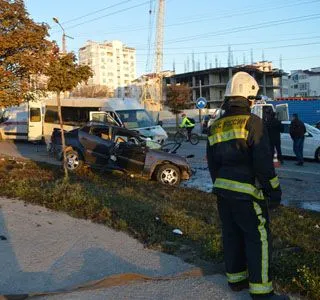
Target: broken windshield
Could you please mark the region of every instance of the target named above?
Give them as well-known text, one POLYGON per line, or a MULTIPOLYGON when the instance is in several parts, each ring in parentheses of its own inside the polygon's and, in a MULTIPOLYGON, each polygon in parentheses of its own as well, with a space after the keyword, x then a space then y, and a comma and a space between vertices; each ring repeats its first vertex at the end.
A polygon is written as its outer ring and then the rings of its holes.
POLYGON ((155 124, 152 118, 147 112, 146 110, 142 109, 138 110, 129 110, 117 111, 117 113, 120 117, 121 121, 122 121, 126 128, 130 129, 147 127, 154 126, 155 124))

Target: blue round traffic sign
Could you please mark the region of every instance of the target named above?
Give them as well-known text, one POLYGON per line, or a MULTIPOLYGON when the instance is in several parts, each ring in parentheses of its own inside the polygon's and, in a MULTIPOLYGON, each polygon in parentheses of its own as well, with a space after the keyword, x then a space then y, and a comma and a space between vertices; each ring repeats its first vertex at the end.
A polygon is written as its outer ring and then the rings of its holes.
POLYGON ((205 108, 207 104, 207 100, 205 98, 201 97, 200 97, 196 100, 196 107, 199 109, 203 109, 205 108))

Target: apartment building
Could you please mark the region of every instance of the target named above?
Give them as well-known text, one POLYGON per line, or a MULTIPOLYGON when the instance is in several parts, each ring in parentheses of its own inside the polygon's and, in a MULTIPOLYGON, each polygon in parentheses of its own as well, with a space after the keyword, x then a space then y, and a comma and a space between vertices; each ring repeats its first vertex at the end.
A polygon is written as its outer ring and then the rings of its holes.
POLYGON ((214 68, 192 72, 179 74, 165 78, 166 84, 173 84, 186 83, 192 90, 192 97, 191 101, 195 101, 201 95, 207 99, 208 103, 208 108, 215 108, 220 106, 223 100, 226 87, 228 80, 236 73, 240 71, 248 72, 250 74, 256 79, 260 87, 259 93, 273 99, 278 96, 283 95, 283 85, 283 81, 282 77, 288 75, 281 70, 273 69, 269 61, 268 64, 262 64, 248 65, 220 68, 214 68))
POLYGON ((114 97, 123 97, 127 96, 127 88, 136 77, 136 50, 123 44, 121 41, 114 40, 112 41, 106 41, 102 43, 92 41, 88 41, 84 46, 79 49, 79 63, 90 66, 92 68, 94 75, 88 82, 89 85, 104 85, 114 90, 114 97))
POLYGON ((317 68, 312 68, 309 70, 295 70, 290 72, 289 79, 289 97, 305 97, 320 96, 320 67, 317 68))

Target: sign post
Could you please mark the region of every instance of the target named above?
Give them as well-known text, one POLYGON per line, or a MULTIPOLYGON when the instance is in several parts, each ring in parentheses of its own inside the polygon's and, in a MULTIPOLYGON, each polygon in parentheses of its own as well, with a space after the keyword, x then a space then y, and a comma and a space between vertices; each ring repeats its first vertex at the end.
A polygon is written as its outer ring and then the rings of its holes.
POLYGON ((196 101, 196 106, 199 110, 199 121, 201 125, 201 109, 204 109, 205 108, 207 104, 207 100, 203 97, 199 97, 196 101))

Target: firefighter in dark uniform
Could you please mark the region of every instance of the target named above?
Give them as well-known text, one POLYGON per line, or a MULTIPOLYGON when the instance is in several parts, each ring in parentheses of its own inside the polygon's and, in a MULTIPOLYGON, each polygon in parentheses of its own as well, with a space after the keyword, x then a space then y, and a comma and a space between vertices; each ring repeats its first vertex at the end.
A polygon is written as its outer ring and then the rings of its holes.
POLYGON ((274 207, 279 206, 281 199, 281 191, 278 178, 275 173, 267 132, 263 122, 260 118, 250 113, 250 103, 249 98, 256 97, 259 87, 255 79, 246 72, 237 72, 228 83, 223 106, 224 114, 213 123, 209 130, 207 152, 208 164, 214 187, 213 191, 217 196, 218 210, 222 225, 224 254, 228 283, 232 290, 237 291, 248 288, 253 299, 289 299, 288 296, 274 294, 270 272, 271 244, 269 228, 268 205, 274 207))

